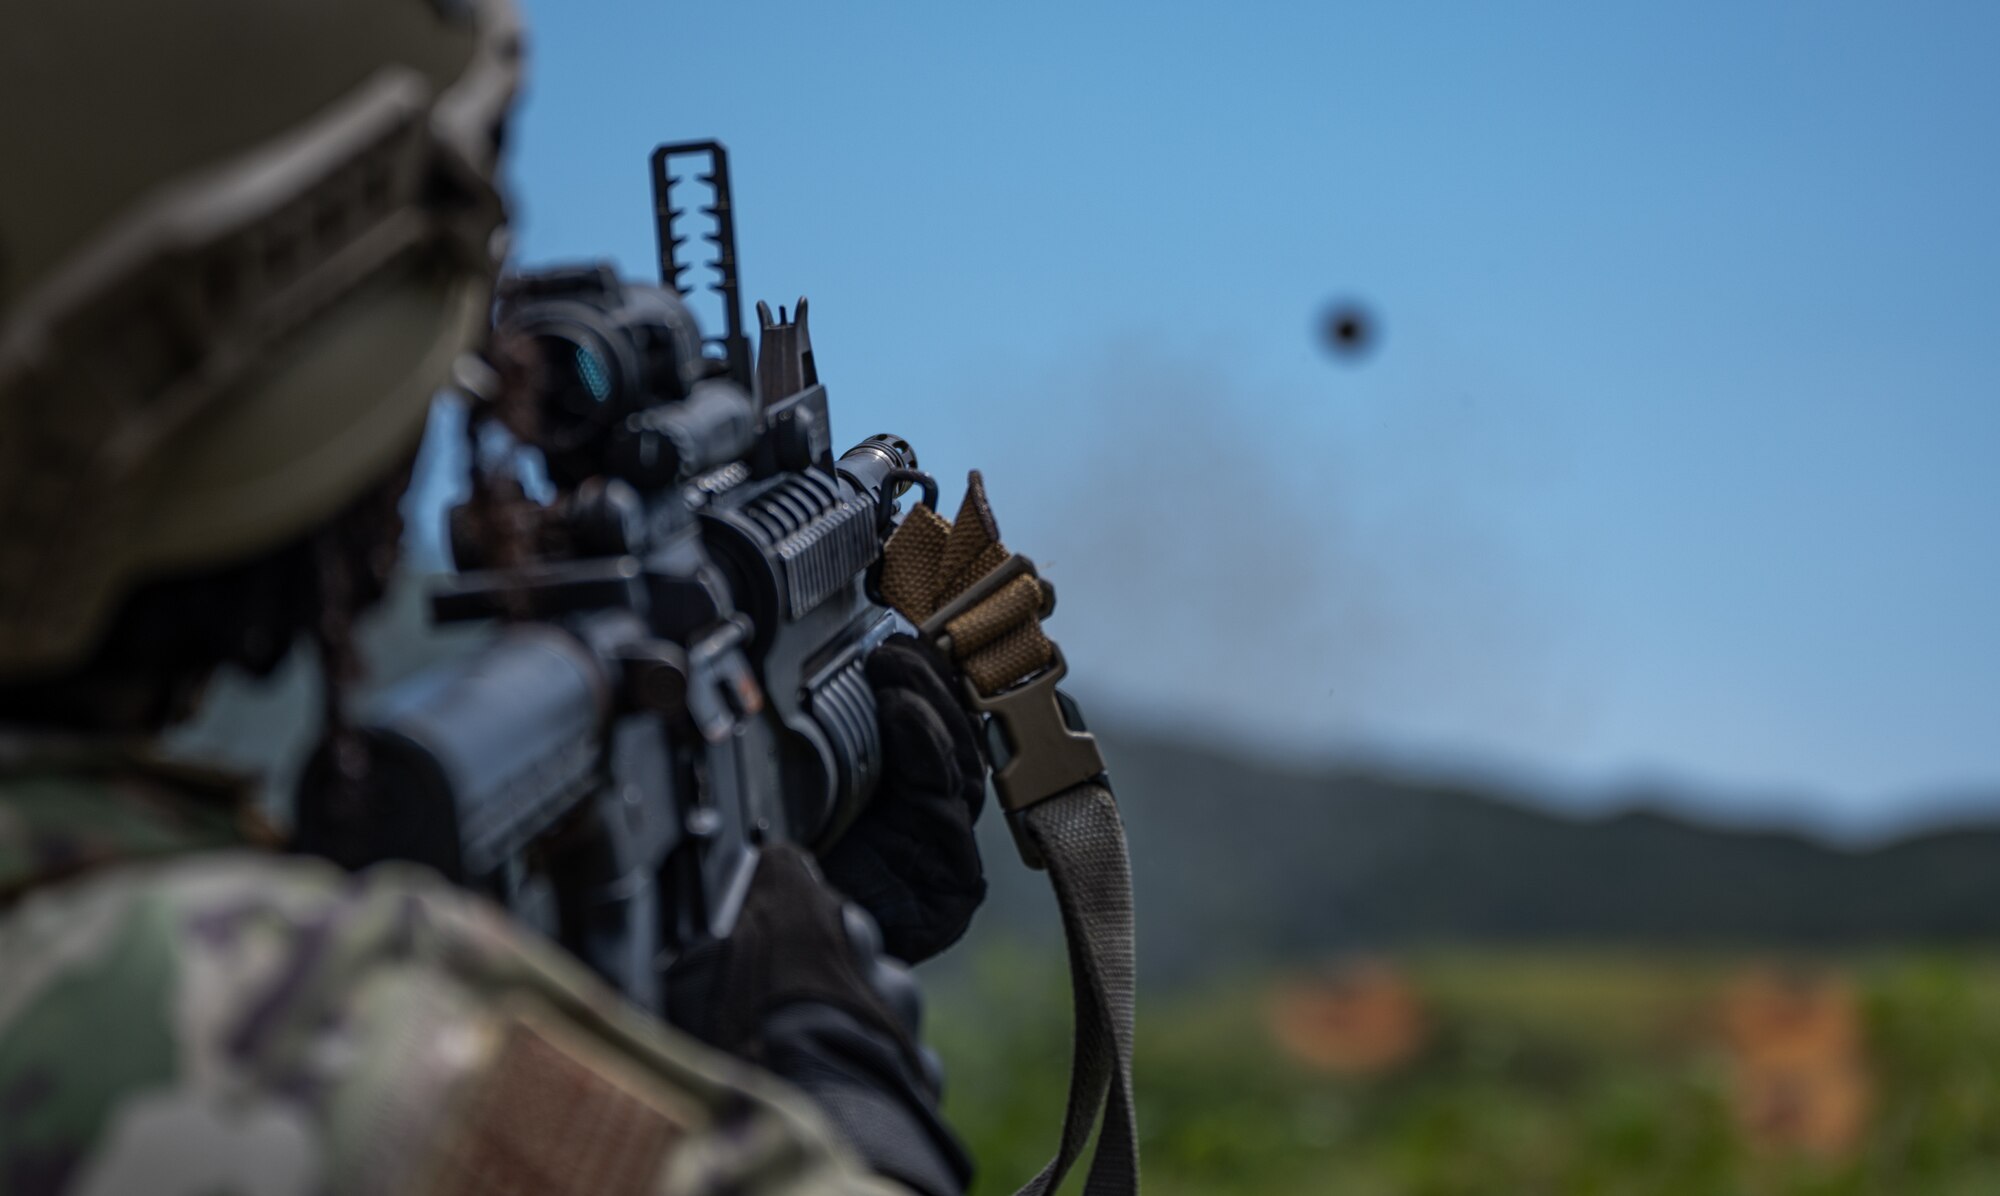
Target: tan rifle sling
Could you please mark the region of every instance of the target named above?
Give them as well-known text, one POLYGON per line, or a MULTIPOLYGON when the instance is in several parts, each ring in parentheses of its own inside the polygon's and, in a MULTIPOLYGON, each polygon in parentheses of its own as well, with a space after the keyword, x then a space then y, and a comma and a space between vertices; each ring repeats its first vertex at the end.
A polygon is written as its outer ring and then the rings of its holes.
POLYGON ((1086 1196, 1114 1196, 1138 1191, 1138 1155, 1131 1066, 1134 1020, 1134 927, 1130 867, 1122 822, 1095 739, 1083 729, 1074 705, 1055 687, 1067 672, 1064 657, 1040 625, 1053 610, 1054 590, 1027 558, 1004 549, 979 473, 974 471, 957 517, 948 523, 929 506, 915 506, 885 546, 879 583, 882 596, 950 656, 964 675, 970 704, 989 718, 989 734, 998 733, 993 784, 1026 864, 1048 872, 1063 920, 1071 975, 1075 1021, 1069 1093, 1057 1154, 1020 1192, 1020 1196, 1042 1196, 1055 1190, 1081 1154, 1101 1111, 1104 1121, 1085 1185, 1086 1196))

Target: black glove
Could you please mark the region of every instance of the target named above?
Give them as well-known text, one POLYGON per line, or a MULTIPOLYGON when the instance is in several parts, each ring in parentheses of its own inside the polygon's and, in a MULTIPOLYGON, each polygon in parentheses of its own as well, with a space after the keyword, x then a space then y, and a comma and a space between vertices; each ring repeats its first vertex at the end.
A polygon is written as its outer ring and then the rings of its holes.
POLYGON ((866 673, 876 695, 884 770, 873 800, 838 841, 820 857, 831 883, 874 916, 889 954, 909 963, 923 962, 951 945, 963 934, 987 889, 973 826, 984 805, 986 782, 979 723, 963 704, 953 672, 933 646, 903 634, 886 640, 866 661, 866 673))
POLYGON ((879 957, 879 939, 865 914, 822 881, 810 857, 798 847, 784 843, 763 851, 732 933, 727 938, 698 945, 684 953, 667 972, 667 1020, 725 1051, 761 1062, 760 1036, 771 1015, 790 1004, 813 1003, 839 1008, 896 1044, 920 1071, 924 1064, 915 1041, 920 1005, 913 980, 907 971, 879 957))
POLYGON ((808 1093, 874 1170, 928 1196, 962 1193, 971 1173, 967 1156, 937 1111, 942 1075, 935 1056, 916 1042, 921 1018, 921 995, 910 972, 881 955, 881 940, 869 916, 820 880, 808 855, 786 844, 764 851, 731 936, 686 952, 666 973, 667 1020, 717 1047, 762 1066, 808 1093))

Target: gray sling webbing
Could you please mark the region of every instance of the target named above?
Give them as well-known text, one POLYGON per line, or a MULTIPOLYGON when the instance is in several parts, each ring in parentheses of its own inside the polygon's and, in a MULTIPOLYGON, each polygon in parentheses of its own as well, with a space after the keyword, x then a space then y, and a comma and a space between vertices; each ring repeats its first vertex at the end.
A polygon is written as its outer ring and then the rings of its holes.
POLYGON ((1021 811, 1016 818, 1047 867, 1064 923, 1074 999, 1074 1038, 1069 1094, 1057 1155, 1017 1196, 1042 1196, 1055 1190, 1083 1150, 1101 1106, 1104 1112, 1103 1128, 1085 1185, 1086 1196, 1115 1196, 1138 1191, 1138 1149, 1133 1107, 1131 1058, 1134 1021, 1134 924, 1129 865, 1123 827, 1115 800, 1107 785, 1084 783, 1021 811))

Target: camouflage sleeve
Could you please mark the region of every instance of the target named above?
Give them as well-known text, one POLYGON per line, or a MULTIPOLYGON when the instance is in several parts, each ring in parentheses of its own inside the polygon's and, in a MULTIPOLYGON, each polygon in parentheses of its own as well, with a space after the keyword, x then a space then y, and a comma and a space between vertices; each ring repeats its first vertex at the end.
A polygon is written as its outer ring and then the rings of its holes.
POLYGON ((9 1193, 295 1196, 323 1193, 730 1193, 796 1196, 897 1191, 860 1168, 799 1095, 637 1013, 553 947, 513 928, 499 911, 419 870, 386 867, 352 879, 311 861, 222 852, 109 871, 32 895, 0 920, 0 1190, 9 1193))

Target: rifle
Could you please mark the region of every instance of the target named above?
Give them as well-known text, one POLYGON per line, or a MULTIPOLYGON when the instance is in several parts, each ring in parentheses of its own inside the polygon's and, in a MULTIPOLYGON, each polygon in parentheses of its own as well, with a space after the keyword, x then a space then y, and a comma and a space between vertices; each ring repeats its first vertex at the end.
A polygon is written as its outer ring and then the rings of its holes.
MULTIPOLYGON (((535 378, 533 411, 499 418, 540 451, 554 500, 513 505, 527 549, 495 555, 487 519, 471 504, 452 513, 455 576, 431 596, 437 622, 497 621, 501 629, 484 649, 399 685, 372 723, 331 735, 301 777, 295 833, 299 847, 355 869, 384 859, 412 859, 497 899, 516 916, 562 944, 643 1008, 660 1010, 661 973, 687 946, 729 934, 765 843, 825 847, 869 801, 882 765, 874 696, 862 670, 867 653, 899 629, 950 647, 959 618, 1035 571, 1018 553, 908 621, 882 597, 880 565, 909 486, 922 490, 918 536, 957 535, 936 513, 938 490, 905 439, 877 434, 834 457, 827 395, 813 360, 804 298, 789 315, 758 304, 761 333, 754 370, 741 318, 726 150, 713 141, 660 146, 651 158, 662 287, 624 282, 606 265, 547 270, 502 282, 494 343, 524 347, 535 378), (704 338, 688 308, 671 163, 686 156, 704 159, 713 293, 721 299, 723 332, 704 338)), ((1076 1018, 1069 1093, 1057 1155, 1021 1192, 1042 1196, 1059 1186, 1103 1114, 1089 1190, 1135 1192, 1138 1164, 1129 1069, 1133 1018, 1130 883, 1123 829, 1094 740, 1056 684, 1067 670, 1056 649, 1044 666, 967 686, 968 702, 986 717, 995 788, 1026 861, 1049 872, 1068 937, 1076 1018)), ((1037 584, 1045 616, 1053 591, 1037 584)))
POLYGON ((535 377, 531 435, 556 494, 548 505, 519 504, 531 522, 524 561, 492 562, 469 505, 452 512, 452 551, 459 572, 430 596, 436 622, 500 621, 484 650, 424 672, 385 695, 373 721, 348 733, 346 765, 365 761, 367 785, 347 783, 340 745, 320 751, 305 771, 296 804, 299 848, 355 868, 386 859, 415 860, 489 896, 572 951, 641 1006, 658 1009, 659 973, 687 945, 729 933, 763 843, 822 845, 834 838, 869 800, 881 768, 875 704, 862 662, 890 633, 915 630, 870 591, 869 575, 894 524, 897 497, 915 483, 934 506, 937 489, 904 439, 878 434, 834 457, 826 388, 817 379, 803 298, 789 315, 758 304, 762 333, 754 377, 740 320, 726 150, 707 142, 661 146, 652 157, 664 287, 622 281, 608 265, 552 269, 503 279, 495 314, 495 341, 525 348, 535 377), (713 268, 727 318, 722 335, 704 339, 685 303, 670 163, 689 154, 706 158, 713 268))

